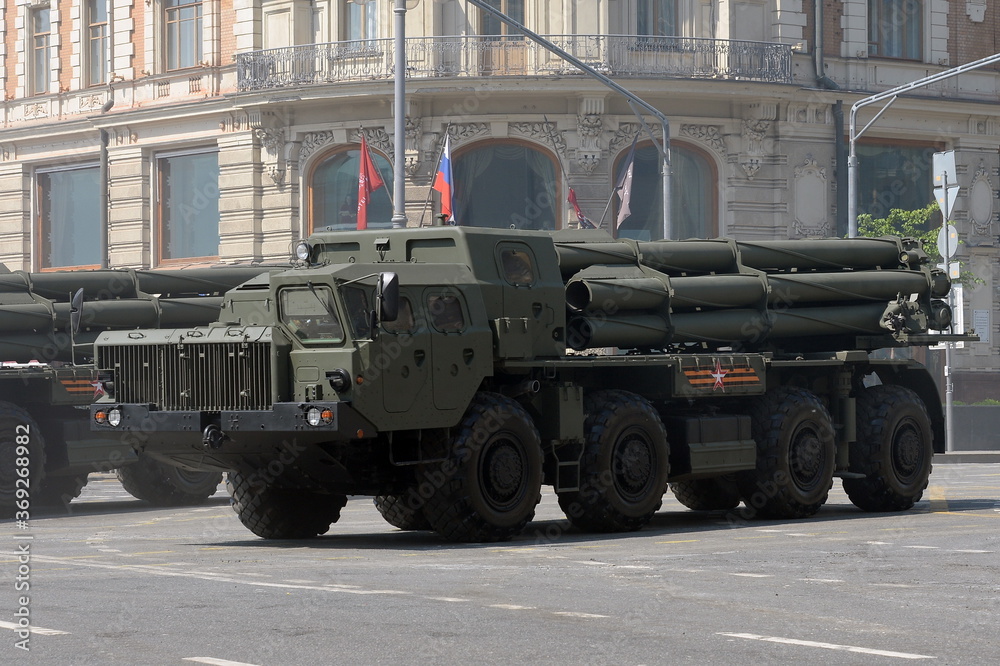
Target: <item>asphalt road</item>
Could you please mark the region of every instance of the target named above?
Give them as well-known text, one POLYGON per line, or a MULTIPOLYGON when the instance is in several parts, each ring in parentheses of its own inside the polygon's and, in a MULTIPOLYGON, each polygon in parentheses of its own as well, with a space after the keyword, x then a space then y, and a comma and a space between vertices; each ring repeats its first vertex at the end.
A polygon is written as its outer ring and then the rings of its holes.
POLYGON ((811 520, 746 522, 737 514, 687 512, 669 493, 650 527, 632 534, 592 536, 569 529, 552 494, 547 491, 527 532, 510 543, 450 546, 429 533, 403 533, 384 523, 368 498, 354 498, 329 534, 313 541, 266 542, 246 531, 229 508, 223 489, 201 508, 152 509, 128 497, 110 475, 95 475, 71 511, 32 515, 26 530, 6 522, 0 534, 6 555, 0 563, 0 663, 79 664, 660 664, 893 664, 920 661, 938 664, 996 664, 1000 660, 1000 464, 937 464, 926 496, 913 511, 900 514, 865 514, 853 508, 837 484, 828 504, 811 520), (17 614, 25 606, 33 628, 27 651, 18 648, 17 614))

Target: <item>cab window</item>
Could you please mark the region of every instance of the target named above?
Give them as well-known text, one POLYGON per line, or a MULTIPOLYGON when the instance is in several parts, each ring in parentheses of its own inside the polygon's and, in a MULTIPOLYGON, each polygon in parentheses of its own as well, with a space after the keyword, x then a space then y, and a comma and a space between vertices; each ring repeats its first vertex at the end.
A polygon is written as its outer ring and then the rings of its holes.
POLYGON ((531 254, 525 248, 517 247, 502 247, 499 252, 499 261, 502 275, 507 282, 514 286, 529 286, 535 282, 535 271, 531 254))
POLYGON ((397 334, 409 334, 415 332, 416 326, 412 306, 408 297, 400 297, 398 315, 396 321, 386 321, 383 325, 385 330, 390 333, 397 334))
POLYGON ((459 332, 465 329, 465 322, 461 302, 455 294, 446 292, 429 295, 427 299, 427 309, 430 320, 434 328, 441 332, 459 332))
POLYGON ((339 318, 331 289, 325 286, 314 286, 305 288, 288 288, 281 290, 279 297, 281 321, 302 343, 342 343, 344 339, 344 330, 339 318))
POLYGON ((368 291, 362 288, 351 286, 343 288, 343 295, 347 312, 347 316, 356 339, 371 339, 371 309, 368 291))

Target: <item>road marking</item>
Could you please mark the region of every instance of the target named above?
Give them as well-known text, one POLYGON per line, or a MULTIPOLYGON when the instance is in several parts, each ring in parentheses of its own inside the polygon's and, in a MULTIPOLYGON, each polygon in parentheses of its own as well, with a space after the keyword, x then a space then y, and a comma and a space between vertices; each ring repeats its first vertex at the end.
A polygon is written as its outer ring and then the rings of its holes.
POLYGON ((730 573, 730 575, 742 577, 761 578, 769 578, 774 576, 766 574, 744 573, 730 573))
POLYGON ((430 600, 445 602, 456 603, 461 603, 468 602, 468 599, 449 597, 426 597, 430 600))
POLYGON ((803 582, 833 583, 842 583, 846 581, 839 579, 828 579, 808 578, 798 579, 803 582))
POLYGON ((611 616, 578 612, 562 611, 558 611, 553 613, 555 615, 567 617, 571 617, 587 619, 594 619, 607 618, 611 616))
POLYGON ((754 634, 738 633, 728 633, 720 632, 719 635, 775 643, 844 651, 881 656, 915 660, 920 659, 934 659, 934 656, 898 652, 843 645, 786 638, 762 636, 754 634))
POLYGON ((911 545, 907 546, 903 546, 904 548, 915 549, 940 549, 940 547, 933 546, 919 545, 911 545))
POLYGON ((511 604, 493 604, 488 607, 509 610, 535 610, 537 607, 530 606, 526 606, 511 604))
POLYGON ((215 658, 209 657, 189 657, 182 660, 199 663, 208 664, 216 666, 256 666, 256 665, 243 662, 239 662, 215 658))
POLYGON ((985 554, 992 553, 995 551, 985 550, 958 549, 950 551, 953 552, 962 553, 985 554))
MULTIPOLYGON (((62 631, 31 626, 30 629, 31 634, 42 635, 69 635, 69 632, 62 631)), ((24 628, 15 623, 0 621, 0 628, 15 630, 20 630, 24 628)))
POLYGON ((653 542, 656 544, 665 544, 688 543, 693 543, 701 540, 695 539, 689 539, 687 540, 679 540, 665 541, 661 541, 653 542))

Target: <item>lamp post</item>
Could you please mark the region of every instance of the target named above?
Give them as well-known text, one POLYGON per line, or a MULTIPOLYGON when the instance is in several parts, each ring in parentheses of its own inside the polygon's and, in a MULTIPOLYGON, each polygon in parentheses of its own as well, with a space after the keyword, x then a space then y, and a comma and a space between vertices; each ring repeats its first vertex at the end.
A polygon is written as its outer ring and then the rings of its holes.
MULTIPOLYGON (((393 229, 407 227, 407 218, 405 210, 405 84, 407 62, 405 48, 405 17, 408 10, 413 9, 419 4, 419 0, 394 0, 393 12, 394 16, 394 135, 393 197, 393 215, 391 219, 393 229)), ((363 7, 374 0, 350 0, 354 3, 363 7)))

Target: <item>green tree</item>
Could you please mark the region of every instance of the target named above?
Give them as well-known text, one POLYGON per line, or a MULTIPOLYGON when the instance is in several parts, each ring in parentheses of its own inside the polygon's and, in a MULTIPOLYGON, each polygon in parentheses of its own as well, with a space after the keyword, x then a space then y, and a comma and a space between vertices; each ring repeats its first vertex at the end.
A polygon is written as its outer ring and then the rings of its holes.
MULTIPOLYGON (((936 200, 924 208, 913 210, 892 209, 885 218, 874 218, 868 213, 858 215, 858 236, 869 237, 878 237, 888 235, 916 238, 922 242, 925 251, 933 264, 941 264, 943 260, 937 245, 937 239, 940 227, 940 209, 936 200)), ((960 270, 958 282, 968 289, 985 282, 968 271, 960 270)), ((964 269, 964 263, 959 266, 964 269)))

